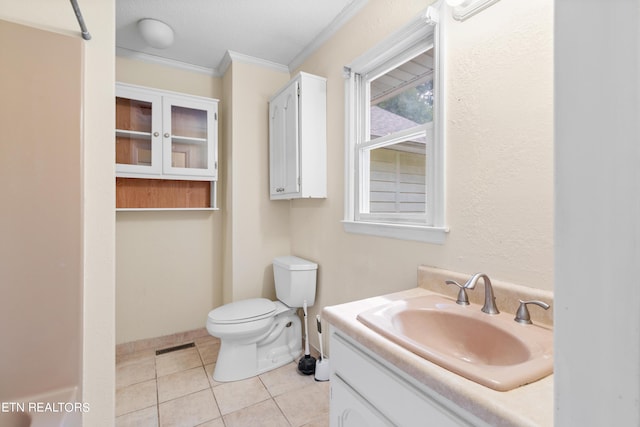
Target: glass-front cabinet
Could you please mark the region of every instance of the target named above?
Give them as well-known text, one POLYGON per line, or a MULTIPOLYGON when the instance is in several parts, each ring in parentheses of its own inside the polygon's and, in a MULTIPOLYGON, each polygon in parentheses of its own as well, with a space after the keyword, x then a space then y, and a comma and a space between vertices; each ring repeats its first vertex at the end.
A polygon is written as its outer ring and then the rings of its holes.
POLYGON ((217 154, 218 99, 187 95, 121 83, 116 83, 115 159, 116 167, 116 206, 117 210, 217 209, 216 199, 218 159, 217 154))
POLYGON ((160 174, 162 170, 162 139, 160 135, 162 118, 161 111, 161 95, 131 89, 117 88, 116 94, 116 172, 148 174, 160 174))
POLYGON ((217 176, 217 100, 161 91, 118 83, 116 89, 116 176, 132 178, 150 178, 215 181, 217 176))

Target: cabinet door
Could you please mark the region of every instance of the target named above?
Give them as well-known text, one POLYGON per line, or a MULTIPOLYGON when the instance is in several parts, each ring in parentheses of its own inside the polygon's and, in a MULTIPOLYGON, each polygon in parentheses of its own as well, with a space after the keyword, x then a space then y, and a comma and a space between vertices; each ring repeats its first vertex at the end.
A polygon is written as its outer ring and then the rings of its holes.
POLYGON ((299 122, 298 113, 298 92, 299 82, 295 81, 278 96, 271 101, 269 109, 270 119, 270 192, 273 198, 287 198, 300 192, 299 173, 299 147, 298 126, 299 122))
POLYGON ((195 176, 205 177, 213 180, 217 178, 217 104, 204 101, 184 99, 177 97, 163 96, 163 174, 168 175, 195 176))
POLYGON ((339 377, 343 381, 366 403, 394 425, 405 427, 479 427, 488 425, 462 408, 425 386, 420 388, 401 377, 391 363, 377 359, 373 353, 340 333, 333 331, 330 339, 332 375, 331 381, 339 377))
POLYGON ((330 422, 330 427, 387 427, 394 425, 381 414, 348 385, 336 376, 332 376, 331 381, 330 422))
POLYGON ((116 86, 116 172, 139 174, 160 174, 162 170, 162 150, 161 125, 162 121, 161 102, 161 96, 147 91, 116 86))

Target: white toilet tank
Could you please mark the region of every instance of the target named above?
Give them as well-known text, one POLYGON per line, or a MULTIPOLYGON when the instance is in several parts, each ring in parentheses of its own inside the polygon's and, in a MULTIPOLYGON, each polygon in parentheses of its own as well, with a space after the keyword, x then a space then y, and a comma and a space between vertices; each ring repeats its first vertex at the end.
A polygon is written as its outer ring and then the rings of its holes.
POLYGON ((317 270, 318 266, 316 263, 300 258, 293 256, 284 256, 280 257, 276 257, 273 261, 274 278, 277 298, 289 307, 302 307, 305 300, 308 306, 313 306, 315 302, 317 270))

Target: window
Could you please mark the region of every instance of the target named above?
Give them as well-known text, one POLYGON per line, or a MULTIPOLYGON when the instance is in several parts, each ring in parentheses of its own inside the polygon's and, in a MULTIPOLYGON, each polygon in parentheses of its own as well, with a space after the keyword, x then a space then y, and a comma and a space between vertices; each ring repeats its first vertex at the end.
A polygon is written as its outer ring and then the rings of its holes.
POLYGON ((346 88, 346 191, 344 227, 345 231, 437 243, 443 243, 447 230, 444 224, 444 152, 442 125, 442 99, 439 40, 436 9, 430 8, 425 13, 345 68, 346 88))

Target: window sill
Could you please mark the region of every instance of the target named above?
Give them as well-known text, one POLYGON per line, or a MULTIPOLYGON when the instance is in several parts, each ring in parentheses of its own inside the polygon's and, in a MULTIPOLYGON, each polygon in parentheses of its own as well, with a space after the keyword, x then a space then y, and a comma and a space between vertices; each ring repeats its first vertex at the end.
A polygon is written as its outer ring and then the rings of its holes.
POLYGON ((449 227, 439 227, 397 224, 362 222, 343 220, 342 222, 345 231, 351 233, 362 234, 406 240, 418 241, 427 243, 444 244, 447 235, 449 231, 449 227))

